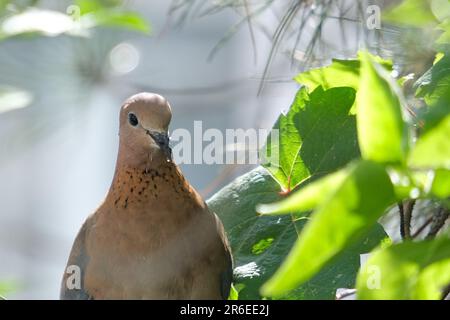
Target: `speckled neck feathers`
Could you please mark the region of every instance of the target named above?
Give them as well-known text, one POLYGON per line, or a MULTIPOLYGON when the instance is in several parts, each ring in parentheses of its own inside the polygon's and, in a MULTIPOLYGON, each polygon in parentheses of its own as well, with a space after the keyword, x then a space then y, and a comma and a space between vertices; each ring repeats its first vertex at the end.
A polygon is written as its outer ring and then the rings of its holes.
POLYGON ((192 203, 196 203, 199 208, 204 206, 203 202, 199 196, 186 180, 175 163, 169 162, 163 157, 154 157, 153 159, 142 163, 138 166, 134 166, 118 159, 116 170, 108 195, 105 202, 108 203, 110 208, 127 211, 127 209, 144 208, 158 204, 170 202, 174 203, 188 199, 197 200, 192 203), (169 194, 175 195, 170 199, 163 196, 169 194))

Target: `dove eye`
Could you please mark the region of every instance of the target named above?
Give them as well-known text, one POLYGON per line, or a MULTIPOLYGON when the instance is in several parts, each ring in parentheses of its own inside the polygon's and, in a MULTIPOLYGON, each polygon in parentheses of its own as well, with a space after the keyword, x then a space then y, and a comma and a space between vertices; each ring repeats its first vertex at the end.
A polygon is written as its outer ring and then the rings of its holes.
POLYGON ((134 113, 129 113, 128 116, 128 120, 130 124, 130 125, 135 126, 137 126, 139 122, 138 123, 138 119, 134 113))

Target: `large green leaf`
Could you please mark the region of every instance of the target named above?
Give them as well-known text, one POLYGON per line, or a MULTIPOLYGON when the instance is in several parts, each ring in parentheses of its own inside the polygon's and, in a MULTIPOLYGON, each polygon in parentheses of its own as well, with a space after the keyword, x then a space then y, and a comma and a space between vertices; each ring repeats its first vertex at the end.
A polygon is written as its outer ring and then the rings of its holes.
POLYGON ((408 161, 411 166, 433 169, 439 168, 450 169, 450 163, 450 71, 450 59, 448 55, 442 55, 437 61, 416 83, 417 91, 417 95, 424 98, 428 105, 420 115, 422 126, 418 140, 409 155, 408 161))
MULTIPOLYGON (((384 167, 373 162, 361 161, 350 168, 347 177, 337 186, 337 190, 320 204, 312 215, 310 221, 306 226, 295 245, 282 265, 276 273, 264 286, 262 290, 263 294, 277 297, 295 288, 310 279, 337 255, 367 232, 395 199, 393 187, 384 167)), ((312 183, 320 184, 320 180, 312 183)), ((297 192, 302 193, 303 188, 297 192)))
MULTIPOLYGON (((360 59, 361 53, 358 54, 358 59, 347 60, 333 59, 330 65, 306 71, 299 74, 294 78, 297 82, 307 87, 309 92, 314 91, 318 86, 322 86, 324 89, 328 89, 336 87, 350 87, 358 90, 359 86, 360 70, 360 59)), ((374 60, 381 65, 388 71, 392 70, 392 61, 384 60, 378 57, 373 57, 374 60)))
POLYGON ((443 168, 450 169, 450 113, 444 119, 421 135, 411 152, 408 163, 413 167, 434 168, 443 168))
POLYGON ((377 251, 373 253, 359 273, 357 283, 357 294, 359 299, 438 299, 442 298, 442 291, 446 285, 450 284, 450 239, 445 237, 441 237, 429 241, 413 242, 406 242, 394 245, 377 251))
POLYGON ((262 160, 262 165, 268 169, 284 190, 293 189, 303 181, 323 175, 340 168, 359 155, 359 150, 357 145, 355 116, 348 114, 355 97, 355 90, 347 87, 335 88, 323 91, 322 87, 318 87, 309 95, 304 87, 299 90, 289 111, 286 115, 281 115, 274 126, 273 130, 279 130, 279 140, 274 141, 269 137, 265 148, 268 156, 262 160))
POLYGON ((361 54, 362 61, 360 85, 358 93, 357 118, 358 138, 363 158, 384 163, 402 163, 404 162, 409 143, 407 128, 403 120, 400 102, 401 95, 396 84, 383 69, 373 60, 369 54, 361 54))
POLYGON ((322 86, 324 89, 328 89, 336 87, 343 87, 341 86, 351 87, 357 90, 359 83, 359 78, 360 60, 347 60, 333 59, 331 64, 327 66, 308 70, 297 75, 294 79, 299 83, 307 87, 309 92, 314 91, 318 86, 322 86))
MULTIPOLYGON (((277 182, 263 168, 259 167, 237 179, 229 185, 224 188, 207 201, 209 207, 219 215, 224 224, 232 249, 236 268, 235 277, 235 283, 242 287, 239 291, 239 299, 260 299, 260 286, 269 279, 285 258, 305 224, 305 220, 293 221, 292 216, 258 216, 254 209, 258 203, 275 201, 281 199, 277 182)), ((284 298, 295 299, 334 299, 336 288, 353 287, 355 283, 355 277, 360 264, 359 254, 368 252, 387 236, 378 224, 365 239, 347 250, 332 263, 327 266, 309 281, 298 287, 284 298)))

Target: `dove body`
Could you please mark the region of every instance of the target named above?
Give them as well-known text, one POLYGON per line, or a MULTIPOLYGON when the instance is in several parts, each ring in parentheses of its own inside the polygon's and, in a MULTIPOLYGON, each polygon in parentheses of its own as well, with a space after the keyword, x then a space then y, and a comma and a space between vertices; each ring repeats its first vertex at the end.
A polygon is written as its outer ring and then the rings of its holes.
POLYGON ((171 158, 167 132, 171 117, 170 106, 164 98, 156 94, 142 93, 128 99, 122 107, 120 115, 120 141, 115 173, 109 192, 100 207, 84 223, 75 240, 67 266, 78 266, 81 271, 81 288, 77 289, 67 283, 72 278, 70 273, 64 273, 61 288, 61 299, 226 299, 230 290, 232 271, 231 255, 222 224, 217 216, 209 210, 206 204, 186 180, 171 158))

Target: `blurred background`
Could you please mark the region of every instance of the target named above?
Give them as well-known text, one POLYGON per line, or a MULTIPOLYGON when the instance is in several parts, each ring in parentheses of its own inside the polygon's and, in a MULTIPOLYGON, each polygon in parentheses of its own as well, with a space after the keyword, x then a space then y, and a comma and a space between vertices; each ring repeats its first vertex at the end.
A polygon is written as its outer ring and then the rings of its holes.
MULTIPOLYGON (((118 143, 118 111, 123 101, 131 95, 144 90, 164 95, 171 103, 174 115, 170 130, 184 128, 192 131, 194 120, 202 120, 204 129, 270 128, 280 112, 288 108, 298 87, 292 79, 299 71, 328 63, 331 58, 353 58, 360 47, 367 47, 388 58, 401 41, 409 41, 392 27, 370 30, 366 27, 367 5, 377 3, 381 8, 393 1, 294 1, 264 0, 256 1, 136 0, 132 1, 102 0, 68 1, 0 1, 0 293, 11 299, 57 299, 59 294, 60 281, 73 240, 84 219, 97 207, 107 192, 113 175, 118 143)), ((206 198, 237 176, 251 169, 250 165, 182 165, 182 170, 195 188, 206 198)), ((425 56, 425 65, 434 56, 422 48, 415 53, 425 56)), ((403 63, 410 68, 425 68, 409 64, 406 56, 403 63)), ((411 43, 420 43, 420 35, 416 34, 411 43)), ((402 73, 409 71, 397 66, 402 73)))

